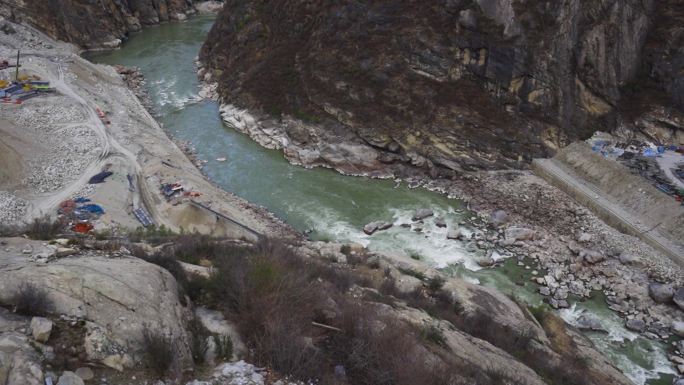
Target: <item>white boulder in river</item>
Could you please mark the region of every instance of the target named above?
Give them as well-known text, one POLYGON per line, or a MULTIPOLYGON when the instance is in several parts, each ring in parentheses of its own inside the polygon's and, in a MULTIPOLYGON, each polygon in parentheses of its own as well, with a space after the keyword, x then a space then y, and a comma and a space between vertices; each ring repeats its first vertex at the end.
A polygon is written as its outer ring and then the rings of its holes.
POLYGON ((423 209, 417 209, 414 214, 412 218, 412 220, 416 221, 421 220, 434 215, 434 211, 431 209, 421 208, 423 209))
POLYGON ((393 226, 393 224, 389 222, 375 221, 377 222, 372 222, 365 225, 363 229, 364 233, 368 235, 372 235, 373 234, 377 231, 387 230, 393 226))
MULTIPOLYGON (((111 258, 99 255, 82 255, 56 259, 46 263, 36 263, 12 246, 19 240, 5 239, 9 245, 0 250, 0 302, 11 303, 12 297, 22 282, 29 282, 47 292, 52 309, 57 316, 62 314, 87 320, 85 348, 91 361, 133 363, 142 353, 142 335, 145 328, 167 335, 175 341, 178 362, 187 365, 191 359, 188 336, 185 330, 184 321, 187 310, 179 303, 177 283, 169 272, 162 268, 134 257, 123 257, 111 258)), ((29 241, 37 249, 42 243, 29 241)), ((21 244, 26 244, 27 240, 21 240, 21 244)))

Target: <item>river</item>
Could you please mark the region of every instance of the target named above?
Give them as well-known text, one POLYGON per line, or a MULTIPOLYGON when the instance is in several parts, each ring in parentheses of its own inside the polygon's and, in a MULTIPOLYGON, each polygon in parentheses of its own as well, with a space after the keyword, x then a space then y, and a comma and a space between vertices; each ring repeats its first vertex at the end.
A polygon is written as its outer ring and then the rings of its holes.
MULTIPOLYGON (((147 28, 129 39, 121 49, 87 54, 87 58, 95 62, 139 67, 146 79, 155 114, 169 134, 181 140, 188 141, 196 148, 198 157, 208 161, 204 168, 205 174, 221 187, 256 204, 262 205, 300 231, 308 231, 313 239, 358 242, 374 250, 407 254, 467 279, 496 287, 506 293, 511 293, 531 304, 541 303, 541 297, 535 293, 536 286, 529 282, 529 272, 509 259, 503 268, 479 270, 473 253, 466 251, 461 243, 446 239, 446 229, 437 227, 431 220, 427 220, 421 233, 399 226, 409 222, 415 208, 432 208, 438 216, 443 216, 450 227, 468 219, 470 215, 461 201, 419 188, 411 190, 405 183, 347 176, 325 169, 306 169, 289 164, 280 152, 262 148, 248 137, 224 125, 220 118, 218 103, 198 98, 198 82, 193 62, 214 20, 213 16, 196 16, 183 23, 170 23, 147 28), (379 220, 396 223, 391 229, 368 236, 361 230, 366 223, 379 220)), ((619 317, 606 308, 601 295, 592 300, 578 303, 573 309, 560 312, 564 319, 572 323, 584 309, 598 315, 611 333, 587 333, 600 349, 637 384, 665 385, 671 383, 672 376, 659 374, 672 371, 665 354, 663 345, 649 341, 625 330, 619 317)))

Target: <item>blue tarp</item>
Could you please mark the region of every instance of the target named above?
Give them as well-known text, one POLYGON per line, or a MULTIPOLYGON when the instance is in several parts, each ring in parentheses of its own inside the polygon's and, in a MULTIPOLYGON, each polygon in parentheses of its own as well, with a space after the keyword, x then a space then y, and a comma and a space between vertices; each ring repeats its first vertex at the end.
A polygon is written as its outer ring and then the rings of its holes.
POLYGON ((96 184, 103 183, 107 177, 111 176, 113 173, 108 171, 104 171, 97 174, 90 178, 89 183, 90 184, 96 184))
POLYGON ((80 197, 78 197, 73 200, 76 203, 86 203, 92 201, 88 198, 80 197))
POLYGON ((101 215, 105 213, 102 207, 96 204, 90 204, 82 206, 77 209, 81 211, 86 211, 92 214, 94 214, 101 215))
POLYGON ((643 150, 643 156, 651 157, 655 157, 657 155, 656 151, 650 148, 647 148, 643 150))

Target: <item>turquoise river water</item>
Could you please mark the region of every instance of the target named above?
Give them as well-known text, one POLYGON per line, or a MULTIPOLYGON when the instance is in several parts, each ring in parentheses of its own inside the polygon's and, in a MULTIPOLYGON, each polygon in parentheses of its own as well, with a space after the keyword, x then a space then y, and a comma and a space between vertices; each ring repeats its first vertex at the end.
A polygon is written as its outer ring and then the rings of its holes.
MULTIPOLYGON (((468 214, 461 201, 422 189, 413 189, 393 181, 344 176, 327 169, 309 170, 289 164, 278 151, 264 149, 247 137, 221 123, 217 102, 202 100, 198 97, 198 82, 193 62, 214 20, 212 16, 195 16, 187 21, 146 28, 143 32, 132 36, 121 49, 87 54, 88 58, 95 62, 139 67, 144 75, 157 117, 170 135, 193 144, 199 158, 209 160, 204 169, 205 174, 223 188, 254 203, 262 205, 301 231, 310 231, 313 238, 357 242, 376 250, 416 255, 438 267, 446 267, 455 274, 469 280, 496 287, 505 292, 513 294, 531 304, 541 303, 541 297, 535 293, 535 285, 529 283, 529 271, 508 260, 503 268, 478 270, 473 254, 465 250, 459 242, 446 240, 446 229, 438 228, 427 220, 422 234, 397 226, 369 237, 361 231, 364 224, 378 220, 408 223, 415 208, 430 207, 452 224, 467 220, 468 214), (227 162, 218 162, 216 158, 227 158, 227 162)), ((607 309, 601 296, 592 300, 578 303, 572 309, 561 312, 561 316, 572 324, 583 311, 590 311, 600 317, 610 333, 588 333, 599 348, 637 384, 663 385, 671 383, 671 372, 662 344, 653 343, 625 330, 619 317, 607 309)))

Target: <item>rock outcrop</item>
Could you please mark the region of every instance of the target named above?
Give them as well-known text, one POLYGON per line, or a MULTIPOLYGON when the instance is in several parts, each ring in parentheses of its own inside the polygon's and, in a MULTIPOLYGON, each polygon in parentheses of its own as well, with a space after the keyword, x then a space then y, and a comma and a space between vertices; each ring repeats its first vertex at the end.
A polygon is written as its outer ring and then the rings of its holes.
POLYGON ((181 367, 191 361, 188 337, 185 329, 186 309, 179 303, 178 288, 175 280, 168 271, 137 258, 126 256, 117 257, 81 254, 46 262, 21 253, 19 247, 31 242, 33 249, 40 249, 40 242, 13 239, 8 241, 10 246, 0 252, 0 303, 12 304, 14 295, 22 282, 30 282, 38 289, 47 292, 51 313, 84 320, 86 328, 84 347, 90 361, 99 362, 118 369, 134 363, 134 359, 142 356, 143 334, 145 328, 172 338, 176 346, 177 358, 181 367))
POLYGON ((187 14, 194 13, 193 0, 135 0, 129 1, 107 0, 99 1, 77 0, 59 0, 55 1, 33 0, 12 0, 0 2, 0 15, 16 22, 25 22, 39 29, 54 38, 75 44, 84 48, 113 48, 121 44, 131 32, 137 32, 144 26, 172 20, 185 20, 187 14))
POLYGON ((336 153, 367 165, 400 161, 429 169, 440 166, 453 170, 523 166, 523 160, 546 155, 573 140, 587 138, 597 129, 608 131, 624 127, 659 133, 658 127, 673 131, 681 130, 678 110, 655 111, 653 106, 682 106, 681 63, 667 54, 681 47, 681 35, 675 27, 682 11, 675 0, 661 1, 656 8, 653 0, 535 1, 492 0, 372 1, 309 2, 252 0, 248 1, 227 1, 199 56, 209 71, 201 73, 204 80, 217 83, 221 101, 263 117, 273 116, 282 121, 264 122, 257 128, 246 127, 252 137, 272 148, 284 148, 287 157, 297 164, 339 166, 332 153, 343 143, 369 148, 361 158, 358 150, 338 149, 336 153), (649 98, 640 97, 647 84, 649 98), (653 20, 668 20, 653 28, 653 20), (667 43, 657 43, 664 36, 667 43))

